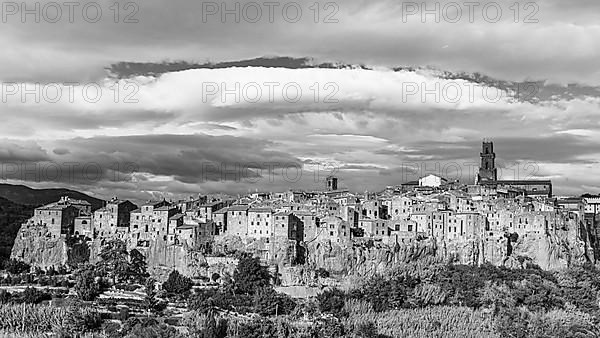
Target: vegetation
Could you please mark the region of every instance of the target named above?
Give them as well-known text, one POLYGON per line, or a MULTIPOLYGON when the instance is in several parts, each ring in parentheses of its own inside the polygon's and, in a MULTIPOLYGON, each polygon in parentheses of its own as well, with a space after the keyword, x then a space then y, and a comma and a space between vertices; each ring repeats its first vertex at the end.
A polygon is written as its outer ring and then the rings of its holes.
POLYGON ((98 296, 100 292, 100 288, 99 284, 95 281, 95 272, 93 266, 85 266, 76 273, 75 276, 76 281, 75 286, 75 290, 78 296, 81 300, 88 301, 92 301, 98 296))
POLYGON ((97 263, 96 268, 102 275, 112 279, 113 286, 119 282, 132 282, 143 283, 149 275, 147 272, 145 258, 138 250, 127 251, 126 245, 123 241, 115 239, 108 242, 103 246, 99 255, 101 260, 97 263))
POLYGON ((253 295, 258 290, 270 285, 272 277, 265 266, 261 265, 260 260, 247 254, 241 255, 233 276, 235 283, 235 291, 238 293, 253 295))
POLYGON ((42 305, 26 305, 4 304, 0 306, 0 330, 14 334, 38 334, 63 331, 65 329, 71 330, 71 334, 78 333, 90 332, 96 329, 99 324, 99 316, 96 311, 90 308, 78 306, 61 307, 57 307, 42 305))
POLYGON ((30 265, 24 262, 18 260, 12 259, 5 261, 2 268, 11 274, 19 274, 30 271, 30 265))
MULTIPOLYGON (((122 241, 109 241, 102 249, 99 263, 94 265, 77 263, 77 269, 71 276, 63 266, 44 270, 31 268, 22 262, 6 261, 5 267, 8 273, 0 282, 29 286, 22 291, 0 291, 0 334, 31 335, 53 333, 61 338, 91 332, 108 337, 240 337, 327 338, 452 337, 600 337, 600 272, 591 266, 573 267, 562 271, 548 272, 530 264, 527 269, 509 269, 486 265, 477 267, 428 261, 404 263, 392 272, 362 281, 353 289, 345 291, 329 287, 314 298, 297 300, 275 291, 272 276, 257 258, 241 253, 233 275, 213 273, 206 281, 221 281, 191 292, 193 281, 174 269, 159 290, 156 280, 148 277, 144 256, 135 250, 128 252, 122 241), (54 295, 30 286, 43 283, 74 288, 81 303, 58 307, 41 305, 54 295), (144 289, 143 299, 97 297, 109 279, 118 290, 132 291, 144 289), (113 312, 102 316, 119 321, 102 320, 98 313, 84 305, 91 301, 113 312), (187 305, 188 314, 179 323, 176 308, 187 305), (131 310, 116 314, 117 305, 128 305, 131 310), (188 333, 180 333, 176 327, 186 325, 188 333), (173 303, 167 308, 163 300, 165 296, 173 303)), ((326 278, 330 273, 320 268, 315 275, 326 278)))
POLYGON ((169 275, 167 280, 163 284, 163 289, 171 295, 181 295, 185 294, 189 292, 193 285, 193 283, 191 279, 180 274, 177 270, 173 270, 169 275))

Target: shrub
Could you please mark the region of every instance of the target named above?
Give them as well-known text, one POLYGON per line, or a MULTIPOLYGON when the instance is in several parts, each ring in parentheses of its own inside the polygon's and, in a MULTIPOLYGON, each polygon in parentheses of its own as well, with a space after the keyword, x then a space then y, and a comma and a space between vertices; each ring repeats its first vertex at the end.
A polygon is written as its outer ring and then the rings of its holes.
POLYGON ((319 308, 321 312, 326 313, 330 313, 336 315, 343 313, 342 309, 343 310, 347 296, 346 293, 339 289, 331 289, 317 295, 317 299, 319 303, 319 308))
POLYGON ((192 287, 193 283, 191 279, 180 274, 177 270, 173 270, 169 275, 168 279, 163 284, 163 289, 170 294, 183 294, 189 291, 192 287))
POLYGON ((0 290, 0 304, 5 304, 10 302, 12 297, 11 293, 5 290, 0 290))
POLYGON ((31 267, 30 265, 24 262, 18 260, 12 259, 9 260, 4 263, 4 269, 8 271, 11 274, 20 274, 29 271, 31 267))
POLYGON ((36 288, 28 287, 19 295, 19 302, 29 304, 38 304, 45 300, 49 300, 53 298, 48 293, 41 291, 37 290, 36 288))
POLYGON ((95 275, 92 267, 88 266, 78 271, 75 275, 75 285, 74 287, 77 294, 80 299, 86 301, 91 301, 95 299, 99 295, 100 291, 100 287, 95 280, 95 275))
POLYGON ((254 311, 259 314, 264 316, 283 315, 290 314, 294 311, 296 304, 292 298, 284 294, 277 293, 273 288, 267 287, 257 291, 254 296, 254 311))
POLYGON ((191 310, 195 310, 201 313, 206 313, 213 308, 218 308, 226 310, 235 311, 241 313, 245 313, 253 311, 254 299, 252 296, 243 294, 234 294, 232 290, 214 289, 199 289, 193 294, 188 302, 188 308, 191 310))
POLYGON ((258 258, 247 255, 242 255, 239 259, 238 263, 234 272, 233 278, 235 282, 235 286, 236 292, 247 294, 254 294, 257 290, 270 285, 271 279, 272 277, 265 266, 261 265, 258 258))
POLYGON ((317 276, 322 278, 326 278, 330 277, 330 273, 326 270, 324 268, 320 268, 315 271, 315 272, 317 276))
POLYGON ((398 309, 402 307, 407 297, 407 288, 410 288, 414 286, 414 282, 404 278, 405 277, 397 277, 392 280, 386 280, 381 277, 377 276, 370 279, 367 283, 355 297, 357 296, 372 303, 375 311, 383 311, 393 309, 398 309))
POLYGON ((76 333, 91 332, 101 327, 102 321, 99 313, 90 308, 86 307, 82 307, 81 305, 72 306, 67 309, 67 316, 64 322, 64 328, 69 332, 78 332, 76 333))

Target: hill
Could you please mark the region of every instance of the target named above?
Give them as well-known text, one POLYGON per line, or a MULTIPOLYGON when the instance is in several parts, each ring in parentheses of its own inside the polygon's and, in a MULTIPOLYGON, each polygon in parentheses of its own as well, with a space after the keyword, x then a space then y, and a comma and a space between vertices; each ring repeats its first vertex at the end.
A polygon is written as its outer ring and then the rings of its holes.
POLYGON ((10 257, 11 250, 16 236, 22 223, 23 223, 33 215, 33 206, 18 204, 4 198, 0 198, 0 260, 7 259, 10 257))
POLYGON ((0 197, 21 205, 32 206, 36 207, 58 201, 63 195, 73 199, 86 200, 92 205, 92 211, 103 207, 104 201, 90 196, 83 193, 68 189, 61 188, 43 189, 35 189, 22 185, 0 184, 0 197))

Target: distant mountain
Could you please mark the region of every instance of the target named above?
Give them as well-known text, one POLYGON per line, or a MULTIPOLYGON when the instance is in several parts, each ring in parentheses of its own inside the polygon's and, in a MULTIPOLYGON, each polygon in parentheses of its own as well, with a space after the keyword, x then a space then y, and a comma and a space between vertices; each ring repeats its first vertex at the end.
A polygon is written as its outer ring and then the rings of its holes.
POLYGON ((11 201, 4 198, 0 198, 0 260, 7 259, 9 258, 14 241, 22 223, 32 216, 34 207, 29 205, 22 205, 11 201))
POLYGON ((63 196, 67 196, 70 198, 88 201, 92 206, 92 211, 100 208, 104 205, 104 201, 76 191, 62 188, 46 189, 35 189, 22 185, 0 184, 0 197, 21 205, 32 206, 36 207, 58 201, 63 196))

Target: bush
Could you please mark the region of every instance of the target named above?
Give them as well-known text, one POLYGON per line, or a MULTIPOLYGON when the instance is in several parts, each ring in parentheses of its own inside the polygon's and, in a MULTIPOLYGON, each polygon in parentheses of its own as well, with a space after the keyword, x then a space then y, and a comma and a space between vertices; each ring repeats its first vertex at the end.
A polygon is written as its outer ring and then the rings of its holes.
POLYGON ((50 300, 53 298, 48 293, 41 291, 37 290, 36 288, 28 287, 18 296, 18 302, 29 304, 38 304, 45 300, 50 300))
POLYGON ((133 284, 127 284, 119 283, 121 284, 116 284, 115 287, 116 289, 124 291, 128 291, 131 292, 136 290, 139 289, 139 285, 133 284))
POLYGON ((10 259, 4 263, 4 269, 11 274, 20 274, 29 271, 31 267, 30 265, 24 262, 18 260, 12 259, 10 259))
POLYGON ((319 308, 321 312, 326 313, 330 313, 335 315, 339 315, 343 313, 342 309, 343 310, 347 296, 346 293, 339 289, 331 289, 317 295, 317 299, 319 303, 319 308))
POLYGON ((188 302, 188 308, 205 314, 211 309, 216 308, 243 313, 245 313, 253 311, 254 303, 254 299, 252 296, 243 294, 234 294, 232 290, 214 289, 201 289, 196 291, 191 297, 188 302))
POLYGON ((379 276, 376 276, 369 280, 366 285, 362 287, 360 292, 355 294, 354 296, 372 303, 375 311, 384 311, 392 309, 398 309, 403 306, 407 297, 407 289, 412 289, 416 284, 415 280, 408 279, 401 276, 390 280, 386 280, 379 276))
POLYGON ((330 273, 326 270, 324 268, 320 268, 315 271, 315 272, 317 276, 322 278, 326 278, 330 277, 330 273))
POLYGON ((258 258, 247 255, 242 255, 239 259, 238 263, 234 272, 233 278, 235 282, 235 286, 236 292, 253 295, 258 290, 264 287, 269 286, 272 278, 266 267, 260 264, 260 260, 258 258))
POLYGON ((273 288, 267 287, 268 288, 263 288, 257 291, 254 296, 254 311, 259 314, 264 316, 283 315, 291 314, 294 310, 296 306, 295 301, 290 297, 284 294, 277 293, 273 288))
POLYGON ((102 321, 99 313, 89 308, 81 307, 81 304, 76 306, 72 306, 67 309, 67 316, 65 320, 64 325, 65 329, 69 332, 78 332, 76 333, 91 332, 101 327, 102 321))
POLYGON ((177 270, 173 270, 169 275, 168 279, 164 282, 162 287, 167 293, 172 294, 179 294, 179 295, 187 293, 192 287, 193 283, 191 279, 180 274, 177 270))

